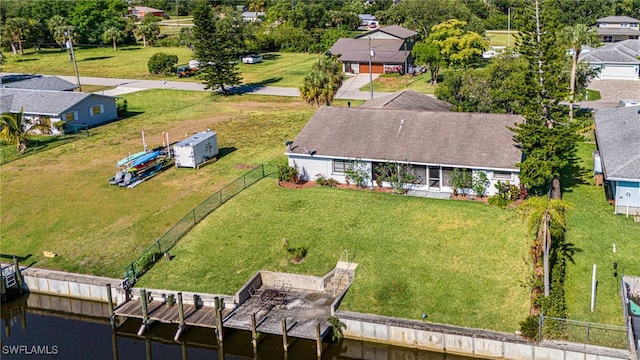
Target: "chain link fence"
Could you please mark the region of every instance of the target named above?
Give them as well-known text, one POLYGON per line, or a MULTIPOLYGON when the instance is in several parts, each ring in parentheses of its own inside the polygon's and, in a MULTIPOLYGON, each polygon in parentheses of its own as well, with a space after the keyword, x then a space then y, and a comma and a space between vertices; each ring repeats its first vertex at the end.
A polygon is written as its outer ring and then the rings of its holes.
POLYGON ((260 165, 234 181, 212 195, 188 213, 170 229, 163 235, 159 238, 125 269, 125 282, 126 286, 131 286, 136 282, 139 277, 147 271, 159 260, 185 235, 197 224, 213 211, 246 188, 274 172, 264 165, 260 165))
POLYGON ((62 135, 47 136, 43 136, 39 138, 29 140, 25 151, 21 154, 15 145, 9 146, 4 146, 0 151, 0 164, 3 164, 11 162, 27 156, 33 155, 46 150, 52 149, 57 147, 89 136, 89 129, 85 124, 84 126, 75 128, 73 132, 62 135))
POLYGON ((540 321, 539 342, 543 339, 558 340, 564 340, 577 343, 622 349, 628 349, 628 336, 627 327, 623 326, 585 322, 544 316, 540 316, 540 321))

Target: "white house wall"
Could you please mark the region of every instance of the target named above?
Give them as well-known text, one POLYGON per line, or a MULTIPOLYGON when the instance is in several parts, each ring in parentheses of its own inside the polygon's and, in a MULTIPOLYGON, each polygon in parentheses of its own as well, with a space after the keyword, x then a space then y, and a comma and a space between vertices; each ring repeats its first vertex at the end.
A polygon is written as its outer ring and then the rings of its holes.
POLYGON ((614 189, 615 205, 615 212, 618 214, 630 214, 628 215, 640 214, 640 182, 620 181, 612 181, 612 188, 614 189))
MULTIPOLYGON (((341 183, 346 183, 344 174, 333 173, 333 160, 327 158, 303 156, 293 155, 289 155, 288 165, 297 168, 302 180, 313 181, 319 174, 327 178, 332 178, 341 183)), ((510 176, 507 178, 496 174, 494 170, 487 170, 473 169, 474 174, 484 170, 490 183, 486 190, 486 194, 490 196, 496 194, 497 190, 495 186, 498 182, 507 182, 518 187, 520 183, 518 173, 509 170, 510 176)), ((407 184, 406 187, 414 190, 431 191, 436 191, 448 193, 452 193, 454 188, 443 184, 443 175, 442 168, 440 165, 440 186, 437 188, 429 188, 429 182, 427 178, 424 184, 407 184)), ((366 170, 371 174, 371 161, 363 161, 366 170)), ((369 186, 377 186, 374 181, 370 178, 367 184, 369 186)), ((382 187, 391 187, 390 183, 383 182, 382 187)), ((501 171, 502 175, 508 171, 501 171)), ((346 159, 350 161, 355 159, 346 159)))

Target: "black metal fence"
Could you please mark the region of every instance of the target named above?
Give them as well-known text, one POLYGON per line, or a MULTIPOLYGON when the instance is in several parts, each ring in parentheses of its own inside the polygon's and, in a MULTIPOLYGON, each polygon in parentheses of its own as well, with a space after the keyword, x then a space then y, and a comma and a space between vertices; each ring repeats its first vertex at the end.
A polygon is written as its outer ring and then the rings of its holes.
POLYGON ((540 321, 539 342, 543 339, 564 340, 577 343, 622 349, 628 349, 627 327, 614 325, 593 323, 543 316, 540 316, 540 321))
POLYGON ((188 213, 170 229, 163 235, 159 238, 125 269, 125 284, 133 285, 141 275, 147 271, 185 235, 197 224, 213 211, 230 199, 248 187, 271 173, 264 165, 260 165, 234 181, 212 195, 188 213))

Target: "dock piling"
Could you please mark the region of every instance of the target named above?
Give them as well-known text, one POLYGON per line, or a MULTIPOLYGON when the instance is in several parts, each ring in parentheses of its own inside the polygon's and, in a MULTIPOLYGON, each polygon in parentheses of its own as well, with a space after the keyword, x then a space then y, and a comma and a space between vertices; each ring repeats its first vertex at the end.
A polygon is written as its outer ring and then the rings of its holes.
POLYGON ((283 341, 283 345, 284 353, 286 354, 288 351, 287 329, 286 322, 286 318, 283 318, 281 321, 282 325, 283 341))
POLYGON ((222 309, 218 308, 216 311, 216 325, 217 339, 219 343, 222 343, 223 339, 223 334, 222 313, 222 309))
POLYGON ((317 351, 317 355, 318 359, 320 359, 322 355, 322 341, 320 329, 320 323, 316 323, 316 335, 317 351))
POLYGON ((174 341, 178 342, 185 328, 184 313, 182 294, 182 292, 178 292, 177 295, 177 299, 179 318, 179 326, 177 331, 174 337, 174 341))
POLYGON ((115 329, 115 323, 114 306, 112 296, 112 292, 111 285, 106 283, 106 287, 108 304, 110 319, 110 321, 112 329, 115 329))
POLYGON ((13 259, 15 274, 18 285, 19 293, 23 293, 24 287, 24 282, 20 269, 18 260, 16 256, 13 256, 13 259))
POLYGON ((251 321, 252 343, 254 355, 254 357, 257 353, 257 338, 256 323, 255 312, 251 314, 251 321))
POLYGON ((140 301, 142 309, 143 321, 141 326, 138 332, 138 336, 142 336, 147 329, 148 325, 148 321, 147 294, 145 289, 141 289, 140 292, 140 301))

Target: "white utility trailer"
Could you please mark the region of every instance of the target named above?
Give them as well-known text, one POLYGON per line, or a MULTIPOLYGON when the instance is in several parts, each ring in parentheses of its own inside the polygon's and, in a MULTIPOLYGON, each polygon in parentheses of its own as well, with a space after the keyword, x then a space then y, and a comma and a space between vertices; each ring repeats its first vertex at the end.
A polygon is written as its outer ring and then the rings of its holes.
POLYGON ((207 131, 196 133, 188 138, 177 143, 173 147, 175 161, 176 167, 182 167, 195 168, 201 164, 217 156, 219 152, 216 133, 212 131, 208 130, 207 131))

